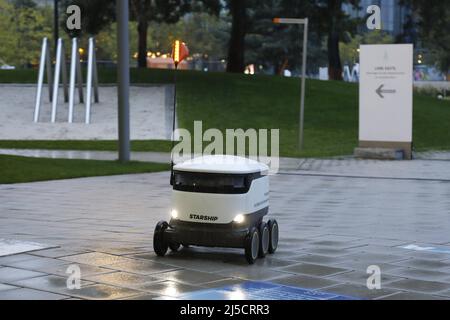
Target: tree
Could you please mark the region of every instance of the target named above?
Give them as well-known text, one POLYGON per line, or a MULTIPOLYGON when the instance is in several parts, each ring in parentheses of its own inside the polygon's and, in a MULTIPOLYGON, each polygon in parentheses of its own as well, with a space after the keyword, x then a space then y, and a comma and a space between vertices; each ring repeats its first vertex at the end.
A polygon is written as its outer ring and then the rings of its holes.
POLYGON ((345 64, 350 65, 354 64, 359 62, 359 46, 362 44, 391 44, 395 42, 395 38, 383 31, 374 31, 376 30, 360 35, 356 35, 347 43, 340 43, 340 52, 342 60, 345 64))
POLYGON ((12 5, 8 1, 4 0, 0 0, 0 37, 2 44, 0 47, 0 65, 4 64, 13 64, 15 55, 14 51, 16 43, 16 31, 13 27, 12 20, 14 9, 12 5))
POLYGON ((429 0, 404 0, 403 3, 411 5, 415 17, 413 18, 417 21, 420 31, 419 31, 423 44, 429 48, 431 54, 435 56, 442 71, 448 74, 450 70, 450 7, 447 1, 429 0))
MULTIPOLYGON (((71 37, 75 36, 80 37, 83 33, 91 36, 97 35, 101 30, 110 25, 115 19, 115 1, 107 0, 66 0, 65 6, 76 5, 80 7, 82 15, 82 28, 81 33, 76 31, 70 31, 66 29, 66 31, 71 37)), ((62 27, 66 28, 65 22, 62 27)))
POLYGON ((246 12, 249 0, 228 0, 228 6, 232 20, 231 33, 228 50, 227 72, 242 73, 245 69, 245 38, 247 31, 247 14, 246 12))
POLYGON ((314 17, 319 24, 319 30, 327 35, 328 69, 329 67, 329 78, 333 80, 342 80, 342 66, 339 48, 339 44, 345 32, 351 30, 355 27, 352 20, 343 11, 343 4, 350 4, 356 7, 359 3, 359 0, 315 0, 316 12, 316 16, 314 17))
POLYGON ((147 52, 148 46, 147 42, 149 22, 163 23, 173 24, 179 21, 180 18, 187 13, 193 11, 203 11, 218 14, 220 7, 220 0, 173 0, 169 1, 165 0, 131 0, 132 8, 132 18, 137 21, 138 41, 138 67, 143 68, 147 68, 147 52))
POLYGON ((39 58, 42 39, 51 35, 51 12, 49 7, 37 7, 27 1, 12 1, 0 0, 0 37, 2 44, 0 47, 0 59, 6 63, 18 66, 27 66, 31 64, 37 64, 39 58))
MULTIPOLYGON (((249 14, 251 21, 249 24, 249 31, 246 38, 246 64, 256 64, 263 67, 266 71, 271 71, 278 74, 283 74, 285 69, 298 70, 301 68, 301 61, 303 26, 297 25, 278 25, 273 23, 273 17, 297 18, 302 17, 311 17, 314 7, 311 1, 285 0, 260 0, 257 5, 250 9, 249 14)), ((308 55, 308 65, 313 65, 322 64, 324 60, 324 54, 322 48, 322 41, 315 30, 310 30, 309 34, 308 55)))

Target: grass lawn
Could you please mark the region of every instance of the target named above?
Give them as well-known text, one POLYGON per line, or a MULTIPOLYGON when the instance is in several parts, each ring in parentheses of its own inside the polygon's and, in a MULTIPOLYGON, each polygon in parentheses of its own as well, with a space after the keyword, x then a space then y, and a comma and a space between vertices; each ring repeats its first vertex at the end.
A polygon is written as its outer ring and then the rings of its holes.
MULTIPOLYGON (((349 83, 311 80, 307 81, 305 120, 305 147, 303 152, 297 152, 300 85, 300 79, 271 76, 251 76, 221 73, 208 73, 182 70, 179 74, 178 89, 179 121, 180 127, 186 128, 192 131, 194 120, 203 120, 203 129, 216 128, 223 130, 227 128, 269 128, 280 129, 280 152, 282 156, 321 157, 351 154, 358 141, 358 85, 349 83)), ((414 143, 416 150, 433 150, 450 149, 450 102, 438 100, 429 96, 414 95, 414 143)), ((93 150, 116 150, 116 142, 112 141, 72 142, 10 142, 0 141, 0 147, 93 150)), ((136 84, 149 83, 169 83, 173 81, 173 71, 161 70, 143 70, 131 69, 131 81, 136 84)), ((27 82, 34 83, 36 76, 35 71, 25 70, 18 70, 6 76, 6 71, 0 72, 0 82, 27 82)), ((133 141, 132 145, 133 151, 170 151, 170 143, 158 141, 133 141)), ((115 81, 115 69, 102 69, 100 73, 101 82, 110 83, 115 81)))
POLYGON ((132 162, 125 165, 115 161, 72 160, 58 159, 32 158, 0 155, 0 184, 7 184, 29 182, 65 179, 86 177, 141 173, 156 172, 169 170, 170 166, 165 164, 161 164, 137 162, 132 162))

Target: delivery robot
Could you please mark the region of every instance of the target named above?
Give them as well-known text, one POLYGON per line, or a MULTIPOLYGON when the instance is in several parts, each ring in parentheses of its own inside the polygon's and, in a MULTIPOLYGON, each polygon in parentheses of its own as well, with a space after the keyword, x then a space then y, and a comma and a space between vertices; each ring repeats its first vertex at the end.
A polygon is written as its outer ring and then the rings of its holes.
POLYGON ((277 220, 271 219, 265 222, 264 218, 269 212, 269 168, 265 165, 256 161, 245 158, 233 156, 214 155, 199 157, 174 166, 172 171, 171 182, 173 187, 171 217, 170 222, 160 221, 157 225, 154 232, 154 251, 159 256, 164 256, 169 248, 175 252, 181 247, 195 246, 243 248, 247 262, 252 265, 258 258, 264 258, 268 253, 272 254, 276 251, 278 244, 279 230, 277 220))

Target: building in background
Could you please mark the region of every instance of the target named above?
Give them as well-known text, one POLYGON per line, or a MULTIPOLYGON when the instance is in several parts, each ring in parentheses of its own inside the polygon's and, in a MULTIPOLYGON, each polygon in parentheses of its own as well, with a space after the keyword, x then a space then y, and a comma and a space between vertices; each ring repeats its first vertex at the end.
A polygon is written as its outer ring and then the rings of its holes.
POLYGON ((400 4, 400 0, 361 0, 358 9, 348 4, 343 5, 344 11, 352 17, 357 18, 363 18, 367 16, 367 8, 371 5, 378 5, 381 9, 382 30, 386 31, 395 37, 400 37, 409 33, 408 27, 408 23, 411 12, 410 7, 400 4))

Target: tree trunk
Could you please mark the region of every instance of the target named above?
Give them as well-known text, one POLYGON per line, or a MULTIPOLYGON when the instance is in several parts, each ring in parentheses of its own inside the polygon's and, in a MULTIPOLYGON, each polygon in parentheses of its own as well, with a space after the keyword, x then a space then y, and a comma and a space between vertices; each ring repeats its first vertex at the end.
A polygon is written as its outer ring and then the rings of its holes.
POLYGON ((232 17, 232 26, 230 42, 229 41, 228 55, 227 72, 243 73, 245 69, 245 46, 246 24, 246 7, 245 0, 230 0, 230 10, 232 17))
POLYGON ((340 57, 339 42, 339 35, 338 24, 339 16, 342 10, 342 0, 328 0, 328 12, 330 23, 328 31, 328 59, 329 79, 342 81, 342 66, 340 57))
POLYGON ((339 46, 339 35, 335 32, 330 32, 328 39, 328 49, 329 79, 332 80, 339 80, 339 81, 343 80, 342 75, 342 66, 340 57, 339 46))
POLYGON ((142 13, 139 13, 138 24, 138 28, 137 26, 138 32, 138 68, 147 68, 147 43, 148 23, 144 12, 140 12, 142 13))

